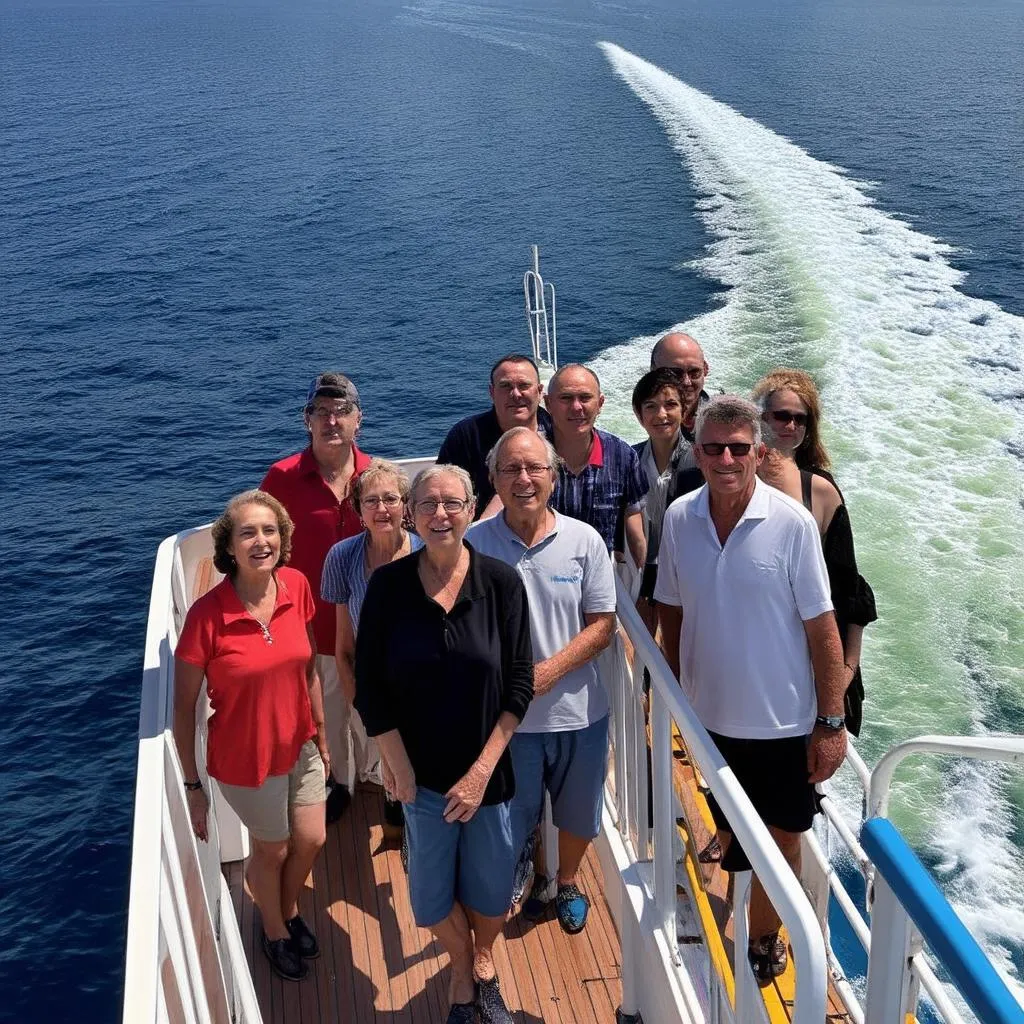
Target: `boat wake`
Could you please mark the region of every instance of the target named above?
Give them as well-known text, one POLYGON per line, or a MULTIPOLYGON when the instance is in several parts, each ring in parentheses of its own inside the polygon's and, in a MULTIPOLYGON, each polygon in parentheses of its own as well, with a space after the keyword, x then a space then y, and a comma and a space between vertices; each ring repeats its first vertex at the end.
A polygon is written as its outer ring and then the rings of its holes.
MULTIPOLYGON (((860 746, 870 764, 892 743, 914 734, 1024 731, 1024 600, 1018 578, 1024 555, 1021 489, 1024 464, 1024 320, 957 290, 964 277, 947 259, 953 250, 874 205, 870 186, 616 45, 600 43, 611 68, 657 117, 697 189, 696 212, 711 239, 693 268, 722 286, 720 306, 680 326, 702 342, 712 368, 711 385, 744 392, 773 365, 797 365, 816 374, 829 420, 827 438, 853 515, 862 569, 876 590, 881 618, 869 631, 865 654, 868 725, 860 746)), ((1001 768, 934 760, 901 771, 894 793, 894 817, 943 879, 959 912, 1006 974, 1024 978, 1024 786, 1001 768)), ((653 336, 608 349, 595 361, 610 401, 603 417, 609 428, 636 435, 627 396, 647 361, 653 336)), ((849 791, 850 813, 859 803, 849 791)))

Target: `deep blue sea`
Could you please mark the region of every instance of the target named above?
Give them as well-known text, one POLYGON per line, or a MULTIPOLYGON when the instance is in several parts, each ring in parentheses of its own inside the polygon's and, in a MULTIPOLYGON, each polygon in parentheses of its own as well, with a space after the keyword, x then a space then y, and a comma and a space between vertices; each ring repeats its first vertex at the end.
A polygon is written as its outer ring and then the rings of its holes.
MULTIPOLYGON (((274 460, 304 444, 300 410, 307 380, 323 368, 350 372, 364 397, 363 448, 386 456, 431 454, 453 420, 486 405, 486 369, 498 354, 528 346, 520 283, 534 242, 557 289, 560 359, 594 360, 609 396, 604 426, 635 436, 626 398, 656 335, 680 322, 705 343, 714 387, 747 388, 769 366, 794 362, 819 374, 840 481, 851 507, 862 568, 875 587, 882 619, 866 635, 867 723, 861 749, 872 763, 891 742, 926 731, 1024 730, 1024 513, 1024 176, 1024 5, 1018 0, 621 0, 319 0, 0 1, 0 339, 3 355, 4 551, 0 750, 0 1020, 115 1021, 120 1012, 141 661, 153 556, 163 536, 210 519, 274 460)), ((997 962, 1020 982, 1024 969, 1024 779, 996 769, 920 761, 899 776, 894 812, 997 962)))

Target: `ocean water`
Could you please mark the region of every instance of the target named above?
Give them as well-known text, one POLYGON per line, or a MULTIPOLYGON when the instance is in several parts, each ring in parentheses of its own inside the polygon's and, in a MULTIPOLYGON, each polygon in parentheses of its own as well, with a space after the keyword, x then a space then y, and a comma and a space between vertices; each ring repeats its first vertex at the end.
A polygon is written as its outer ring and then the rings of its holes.
MULTIPOLYGON (((658 333, 682 323, 706 345, 714 387, 745 389, 772 364, 803 365, 819 376, 838 477, 851 508, 862 568, 876 590, 881 617, 865 637, 866 728, 860 748, 871 763, 893 742, 923 732, 1024 731, 1024 609, 1022 605, 1024 441, 1024 90, 1018 68, 1024 41, 1024 9, 1018 1, 868 0, 859 5, 762 0, 486 2, 28 2, 0 0, 0 329, 5 371, 2 436, 7 463, 0 787, 7 825, 0 833, 0 1020, 109 1021, 119 1016, 141 655, 153 553, 162 536, 212 517, 231 494, 257 481, 268 463, 303 444, 299 411, 306 380, 328 366, 350 371, 365 398, 364 448, 385 455, 432 453, 453 419, 486 404, 486 369, 498 354, 527 346, 520 283, 534 241, 558 293, 560 357, 595 364, 609 396, 602 424, 635 437, 626 397, 658 333)), ((1024 779, 1001 769, 916 759, 898 774, 893 812, 997 963, 1019 984, 1024 975, 1024 779)))

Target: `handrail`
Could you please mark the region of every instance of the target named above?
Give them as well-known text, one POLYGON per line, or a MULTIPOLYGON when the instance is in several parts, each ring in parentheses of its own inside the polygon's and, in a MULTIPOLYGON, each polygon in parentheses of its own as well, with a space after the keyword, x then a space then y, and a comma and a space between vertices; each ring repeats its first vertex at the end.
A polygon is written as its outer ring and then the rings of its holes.
MULTIPOLYGON (((827 972, 824 940, 812 907, 804 891, 742 788, 693 710, 636 610, 628 588, 617 575, 617 615, 643 664, 647 667, 656 704, 662 702, 679 729, 690 755, 729 821, 736 839, 740 842, 767 894, 788 931, 796 966, 796 996, 793 1009, 793 1024, 820 1024, 825 1015, 827 999, 827 972)), ((659 845, 655 843, 655 875, 659 872, 659 845)), ((666 936, 673 948, 677 937, 666 936)), ((669 855, 674 858, 673 848, 669 846, 669 855)), ((662 859, 666 852, 663 846, 660 852, 662 859)))
POLYGON ((164 778, 163 732, 165 721, 164 663, 161 650, 170 603, 169 581, 177 538, 169 537, 160 544, 154 565, 154 585, 150 597, 143 667, 143 680, 139 719, 139 745, 136 784, 127 933, 130 938, 126 948, 124 1004, 124 1021, 155 1021, 158 1003, 160 947, 159 896, 161 881, 161 831, 164 778))
POLYGON ((872 772, 868 798, 868 817, 887 817, 890 789, 893 775, 897 766, 907 757, 916 753, 929 752, 968 757, 980 760, 997 760, 1024 765, 1024 737, 1000 734, 991 734, 983 736, 958 736, 926 735, 903 742, 890 749, 879 761, 872 772))
POLYGON ((216 801, 211 793, 210 843, 198 844, 191 831, 171 728, 173 683, 173 645, 188 602, 181 550, 195 536, 210 528, 198 526, 167 538, 158 546, 146 633, 139 722, 139 738, 122 1020, 127 1024, 155 1024, 166 1017, 167 1000, 185 1000, 203 1020, 258 1024, 261 1018, 233 913, 221 915, 226 890, 220 868, 220 833, 216 818, 216 801), (219 963, 209 965, 202 957, 214 949, 219 963))
MULTIPOLYGON (((923 938, 950 974, 960 992, 979 1018, 987 1024, 1021 1024, 1024 1012, 966 927, 950 906, 927 871, 891 822, 884 818, 872 817, 861 828, 861 841, 880 875, 905 912, 919 929, 923 938)), ((872 1007, 872 985, 874 978, 869 964, 868 1007, 872 1007)))
POLYGON ((532 268, 524 272, 523 285, 526 315, 529 329, 533 357, 538 366, 553 371, 557 369, 557 327, 554 285, 549 282, 545 284, 539 270, 539 249, 537 245, 532 245, 532 268), (550 323, 546 303, 547 295, 550 295, 550 323))
MULTIPOLYGON (((834 869, 825 860, 819 867, 827 876, 832 895, 856 938, 866 955, 870 955, 871 944, 870 929, 834 869)), ((916 956, 911 960, 910 969, 946 1024, 962 1024, 963 1018, 948 996, 942 984, 925 958, 916 956)), ((845 822, 829 796, 823 795, 821 801, 822 811, 827 821, 836 831, 859 869, 868 878, 871 867, 870 858, 855 835, 845 822)))

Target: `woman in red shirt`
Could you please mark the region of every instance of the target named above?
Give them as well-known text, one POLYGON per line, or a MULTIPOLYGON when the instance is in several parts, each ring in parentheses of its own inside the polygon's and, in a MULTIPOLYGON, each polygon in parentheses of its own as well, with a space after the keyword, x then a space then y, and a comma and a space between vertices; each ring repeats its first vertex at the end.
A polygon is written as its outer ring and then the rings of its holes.
POLYGON ((200 840, 207 841, 207 802, 195 760, 196 705, 205 675, 213 713, 208 722, 207 771, 248 830, 253 843, 246 879, 263 919, 263 947, 277 975, 296 981, 308 974, 304 960, 319 956, 318 941, 298 913, 298 895, 325 840, 325 776, 329 763, 324 728, 321 686, 316 672, 312 622, 316 605, 304 574, 285 566, 290 553, 293 525, 283 506, 271 495, 255 489, 234 497, 212 529, 215 566, 226 578, 190 607, 175 651, 174 734, 183 771, 193 829, 200 840))

